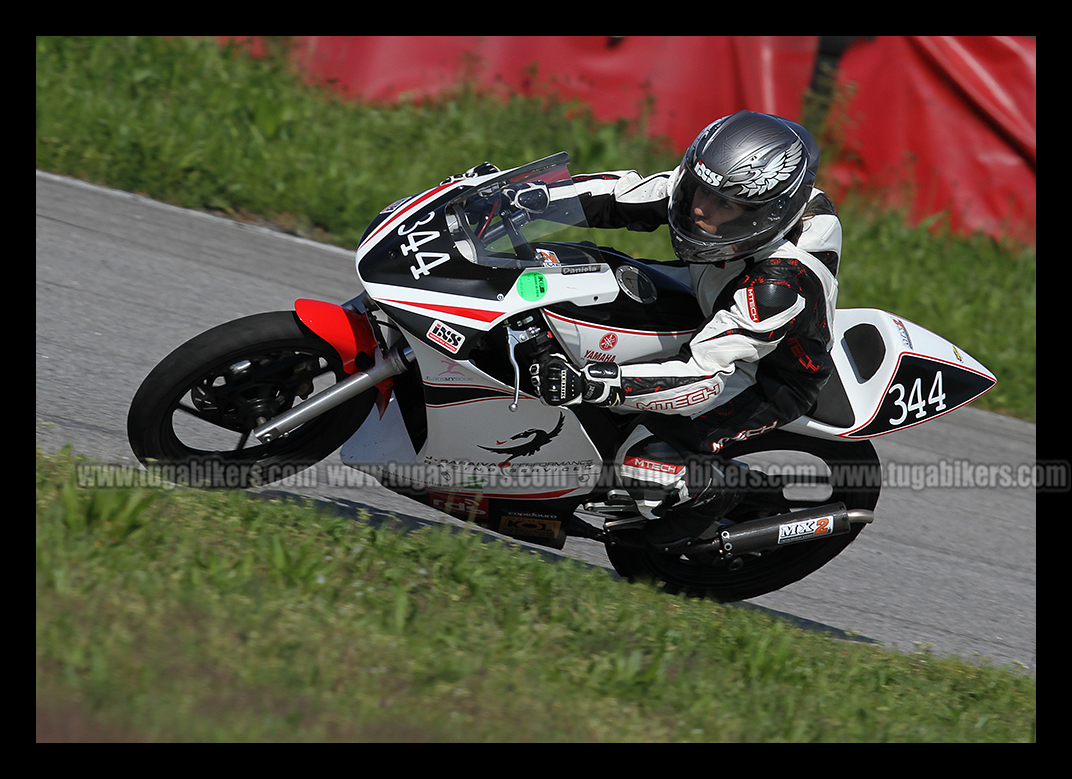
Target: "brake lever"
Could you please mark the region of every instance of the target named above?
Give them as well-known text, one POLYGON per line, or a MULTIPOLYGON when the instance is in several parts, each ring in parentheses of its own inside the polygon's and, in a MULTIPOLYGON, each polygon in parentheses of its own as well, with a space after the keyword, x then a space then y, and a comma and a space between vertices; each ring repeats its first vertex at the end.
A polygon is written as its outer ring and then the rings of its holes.
POLYGON ((521 330, 517 330, 507 325, 506 329, 508 345, 508 356, 514 371, 514 397, 512 402, 509 407, 510 412, 517 412, 519 405, 521 374, 520 367, 515 356, 515 351, 518 346, 528 341, 531 336, 527 329, 521 330))
MULTIPOLYGON (((521 329, 516 329, 507 324, 506 328, 508 347, 508 357, 514 371, 514 399, 508 409, 512 412, 517 412, 520 394, 521 370, 515 355, 516 348, 521 345, 540 338, 544 330, 536 325, 521 329)), ((534 363, 529 368, 529 373, 532 378, 534 386, 539 387, 539 365, 534 363)))

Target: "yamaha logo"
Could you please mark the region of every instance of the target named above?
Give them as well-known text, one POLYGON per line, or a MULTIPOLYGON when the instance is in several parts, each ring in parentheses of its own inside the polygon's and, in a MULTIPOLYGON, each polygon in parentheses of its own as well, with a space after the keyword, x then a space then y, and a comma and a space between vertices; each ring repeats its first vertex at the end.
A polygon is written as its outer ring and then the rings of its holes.
POLYGON ((608 332, 600 339, 600 348, 604 351, 608 351, 614 348, 617 344, 618 338, 614 333, 608 332))

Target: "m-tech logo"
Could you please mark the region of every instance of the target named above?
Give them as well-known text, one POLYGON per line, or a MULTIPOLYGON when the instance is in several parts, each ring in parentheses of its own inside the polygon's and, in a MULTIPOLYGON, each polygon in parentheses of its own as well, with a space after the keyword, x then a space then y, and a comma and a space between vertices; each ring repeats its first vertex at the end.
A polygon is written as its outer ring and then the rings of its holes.
POLYGON ((649 410, 654 411, 678 409, 702 403, 719 394, 723 388, 719 382, 716 386, 702 388, 671 398, 656 399, 649 401, 641 401, 636 404, 639 410, 649 410))

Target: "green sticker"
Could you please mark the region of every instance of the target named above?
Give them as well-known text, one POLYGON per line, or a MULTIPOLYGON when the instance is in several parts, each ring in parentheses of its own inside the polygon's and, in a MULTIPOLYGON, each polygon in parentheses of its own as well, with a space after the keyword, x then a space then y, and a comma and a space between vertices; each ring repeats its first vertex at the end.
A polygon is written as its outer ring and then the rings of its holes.
POLYGON ((522 298, 528 301, 537 301, 541 299, 546 295, 548 288, 547 279, 542 273, 526 273, 518 278, 516 287, 519 294, 522 298))

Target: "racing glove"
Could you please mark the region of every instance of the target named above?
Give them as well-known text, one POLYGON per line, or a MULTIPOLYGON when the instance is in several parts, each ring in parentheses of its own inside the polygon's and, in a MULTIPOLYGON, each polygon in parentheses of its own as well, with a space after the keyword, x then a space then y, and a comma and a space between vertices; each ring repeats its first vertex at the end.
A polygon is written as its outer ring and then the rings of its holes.
POLYGON ((562 355, 551 355, 539 368, 539 388, 542 399, 549 405, 574 405, 585 402, 604 407, 618 406, 624 400, 619 367, 614 363, 593 362, 578 370, 562 355))
POLYGON ((539 181, 534 181, 505 189, 503 193, 507 203, 517 210, 524 210, 534 214, 544 213, 550 202, 550 197, 547 185, 539 181))
POLYGON ((441 184, 448 184, 466 178, 471 178, 498 172, 500 171, 495 165, 489 162, 484 162, 467 170, 464 174, 456 174, 451 176, 444 180, 441 184))

